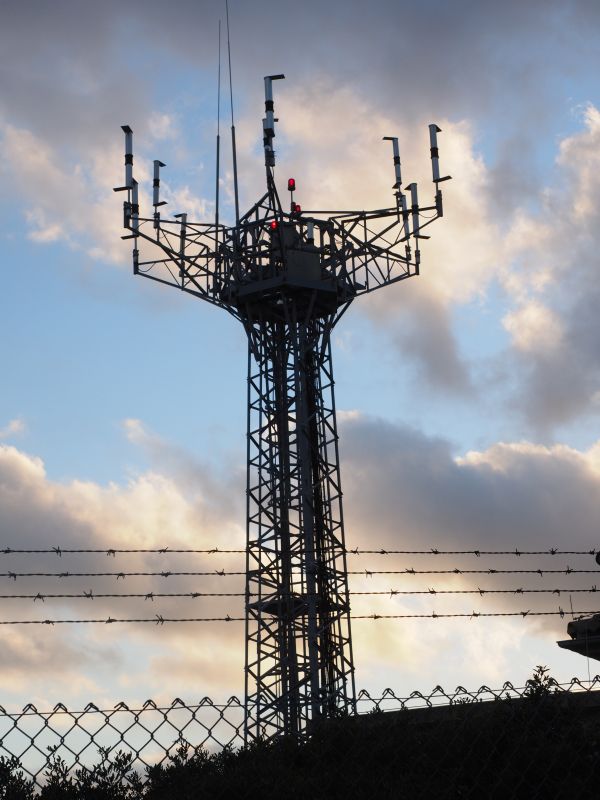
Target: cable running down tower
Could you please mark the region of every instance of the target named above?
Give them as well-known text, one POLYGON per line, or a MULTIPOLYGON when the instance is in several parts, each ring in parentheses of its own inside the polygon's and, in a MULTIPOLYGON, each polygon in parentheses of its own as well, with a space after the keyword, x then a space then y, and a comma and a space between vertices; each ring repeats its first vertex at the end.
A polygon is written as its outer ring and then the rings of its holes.
MULTIPOLYGON (((133 243, 133 273, 181 290, 222 308, 242 323, 248 338, 246 620, 245 694, 247 739, 306 735, 316 720, 355 712, 355 693, 347 570, 331 349, 331 331, 352 302, 362 295, 419 274, 419 244, 424 228, 443 215, 441 183, 450 177, 440 177, 436 124, 429 125, 434 191, 433 205, 420 207, 416 182, 403 189, 398 138, 383 137, 393 143, 394 205, 373 211, 303 211, 295 200, 296 180, 289 178, 290 205, 284 209, 275 180, 275 126, 273 84, 284 75, 265 76, 265 117, 262 122, 267 191, 240 217, 237 205, 237 168, 235 172, 236 221, 232 226, 219 222, 218 209, 213 223, 191 222, 183 212, 168 220, 161 217, 160 161, 154 161, 153 215, 140 217, 137 182, 133 176, 132 131, 125 125, 125 183, 124 224, 133 243)), ((235 161, 235 132, 232 113, 232 146, 235 161)))

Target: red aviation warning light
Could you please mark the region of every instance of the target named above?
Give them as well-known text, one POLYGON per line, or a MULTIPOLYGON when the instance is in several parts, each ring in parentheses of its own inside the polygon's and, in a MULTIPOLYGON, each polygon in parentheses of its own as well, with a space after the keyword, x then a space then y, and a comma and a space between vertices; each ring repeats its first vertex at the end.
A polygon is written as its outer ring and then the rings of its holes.
POLYGON ((292 192, 295 191, 296 187, 296 183, 294 178, 289 178, 288 181, 288 191, 292 192))
POLYGON ((293 216, 300 216, 302 209, 301 210, 301 205, 294 202, 293 201, 291 210, 293 216))
POLYGON ((276 220, 272 220, 269 227, 273 231, 277 230, 278 224, 276 220))

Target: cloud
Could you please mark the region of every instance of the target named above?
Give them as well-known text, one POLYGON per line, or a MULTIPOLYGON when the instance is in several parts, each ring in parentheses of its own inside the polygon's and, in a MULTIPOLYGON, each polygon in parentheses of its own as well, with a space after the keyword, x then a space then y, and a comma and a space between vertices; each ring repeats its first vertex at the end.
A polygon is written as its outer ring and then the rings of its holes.
POLYGON ((7 425, 3 428, 0 428, 0 440, 9 438, 23 434, 27 429, 25 422, 22 418, 16 418, 9 421, 7 425))
MULTIPOLYGON (((114 195, 113 187, 121 184, 122 145, 113 132, 99 147, 88 147, 76 150, 68 157, 29 130, 0 124, 0 141, 3 145, 4 159, 3 169, 16 189, 16 193, 26 205, 25 216, 29 228, 28 237, 38 245, 62 242, 72 249, 82 252, 96 262, 122 265, 130 263, 130 243, 122 242, 122 195, 114 195)), ((181 186, 163 182, 163 197, 175 208, 182 207, 196 219, 205 219, 211 204, 195 195, 187 185, 181 186)), ((136 176, 140 183, 140 214, 150 214, 151 205, 148 163, 143 157, 136 160, 136 176)), ((144 259, 148 248, 142 241, 139 246, 144 259)), ((142 137, 142 151, 146 140, 142 137)))
POLYGON ((519 210, 507 238, 508 263, 502 272, 503 284, 513 305, 503 321, 511 337, 517 355, 516 366, 521 379, 518 400, 530 423, 540 431, 551 429, 580 415, 594 411, 596 394, 600 386, 600 328, 596 311, 600 300, 600 290, 597 278, 600 241, 596 211, 600 197, 600 112, 589 104, 583 114, 583 129, 560 141, 555 182, 540 192, 539 211, 519 210))
POLYGON ((3 169, 8 173, 17 193, 27 205, 26 218, 29 225, 29 237, 40 245, 61 241, 73 248, 86 252, 90 257, 116 263, 124 262, 127 249, 120 240, 121 232, 118 207, 112 194, 112 185, 118 182, 116 168, 120 159, 115 145, 106 152, 89 151, 81 156, 82 161, 61 158, 60 153, 31 131, 6 124, 0 127, 0 139, 5 157, 3 169), (107 168, 111 163, 115 168, 107 168))
MULTIPOLYGON (((5 546, 100 548, 99 555, 2 555, 3 565, 16 572, 207 571, 203 578, 48 578, 4 580, 4 593, 79 593, 93 588, 94 599, 5 600, 4 618, 82 618, 178 616, 243 616, 243 597, 124 599, 99 597, 104 592, 243 592, 243 576, 220 578, 216 569, 245 570, 240 556, 156 554, 105 555, 106 548, 243 548, 243 487, 235 474, 230 484, 213 465, 202 464, 149 430, 138 420, 128 420, 124 426, 130 441, 145 452, 154 467, 120 485, 78 481, 59 483, 49 480, 41 460, 7 445, 0 445, 0 523, 5 546)), ((420 550, 507 550, 590 549, 596 547, 600 510, 600 442, 586 452, 563 445, 545 447, 527 442, 508 442, 456 456, 449 441, 352 412, 340 415, 347 541, 349 548, 420 550)), ((108 698, 121 688, 132 702, 151 696, 167 700, 173 695, 196 696, 200 680, 202 693, 223 696, 241 691, 244 634, 237 623, 91 626, 87 628, 28 629, 31 657, 25 653, 22 629, 8 630, 0 669, 6 700, 24 698, 29 685, 39 690, 61 664, 47 697, 89 700, 89 691, 108 698)), ((588 587, 596 580, 590 575, 408 575, 404 569, 573 568, 595 569, 592 557, 545 557, 405 556, 349 556, 352 592, 381 591, 382 595, 353 595, 354 614, 438 614, 569 608, 566 588, 588 587), (428 589, 519 588, 562 588, 562 595, 432 595, 428 589), (401 575, 362 575, 364 569, 401 570, 401 575), (400 593, 410 589, 425 591, 421 596, 400 593)), ((360 685, 370 678, 393 683, 393 665, 402 657, 407 676, 423 685, 425 673, 434 675, 432 646, 423 641, 422 629, 429 621, 356 621, 353 629, 360 685)), ((534 638, 548 643, 564 634, 565 622, 558 617, 519 619, 511 637, 510 620, 457 629, 442 620, 435 641, 458 666, 469 651, 490 662, 482 674, 499 677, 515 652, 535 651, 534 638), (490 631, 497 631, 496 671, 491 667, 490 631)), ((573 595, 576 609, 584 609, 590 595, 573 595)))
POLYGON ((585 452, 564 445, 542 446, 528 442, 495 444, 482 451, 471 451, 460 457, 453 456, 453 446, 447 439, 427 437, 418 431, 383 421, 361 417, 352 421, 343 420, 342 446, 345 459, 344 477, 350 512, 362 531, 368 529, 368 521, 376 516, 384 544, 398 543, 398 536, 407 545, 425 544, 440 548, 440 542, 459 542, 466 549, 490 545, 490 549, 510 549, 528 546, 546 549, 566 541, 567 533, 582 549, 595 547, 600 510, 598 492, 597 447, 585 452))
MULTIPOLYGON (((358 573, 351 579, 354 591, 380 591, 388 597, 362 596, 353 597, 353 613, 406 614, 510 612, 569 609, 569 589, 591 588, 597 580, 595 575, 568 573, 568 568, 596 571, 594 556, 515 556, 515 549, 547 552, 552 548, 589 552, 599 547, 600 495, 599 444, 584 452, 565 445, 542 446, 527 442, 499 442, 484 450, 455 455, 449 440, 428 437, 417 430, 366 417, 343 418, 340 428, 347 543, 349 548, 418 551, 434 549, 453 551, 509 551, 507 556, 441 555, 353 556, 350 567, 358 573), (530 570, 535 574, 489 574, 489 570, 530 570), (448 574, 408 574, 406 570, 446 570, 448 574), (439 595, 440 590, 470 590, 473 595, 439 595), (386 575, 360 575, 363 570, 392 570, 386 575), (524 588, 551 591, 521 594, 515 590, 524 588), (509 590, 504 594, 487 593, 491 588, 509 590), (402 591, 419 590, 420 595, 402 595, 402 591), (481 574, 469 574, 467 570, 481 570, 481 574), (559 575, 544 572, 559 569, 559 575)), ((566 621, 557 616, 533 617, 527 621, 527 635, 548 642, 565 636, 566 621)), ((593 594, 572 594, 575 609, 588 610, 595 606, 593 594)), ((469 640, 471 628, 461 628, 463 647, 469 640)), ((514 623, 520 631, 525 621, 518 617, 514 623)))
MULTIPOLYGON (((445 185, 444 217, 431 229, 432 241, 421 243, 422 264, 420 277, 357 300, 354 313, 363 311, 375 327, 395 344, 400 358, 415 362, 419 373, 429 383, 463 395, 473 390, 468 363, 460 351, 451 317, 451 308, 482 298, 502 264, 503 240, 490 203, 488 170, 476 148, 473 126, 466 121, 438 120, 443 130, 440 139, 442 169, 457 179, 445 185)), ((380 208, 393 205, 393 165, 387 142, 381 142, 382 135, 399 135, 404 183, 419 181, 421 203, 433 202, 428 146, 427 117, 407 121, 391 110, 382 111, 375 101, 345 84, 335 85, 330 78, 321 77, 317 84, 299 89, 287 87, 278 99, 279 127, 279 161, 296 178, 299 198, 304 208, 380 208), (316 103, 314 97, 327 97, 327 105, 316 103)))
MULTIPOLYGON (((368 16, 344 5, 343 24, 339 24, 340 3, 285 5, 276 13, 262 0, 250 9, 239 3, 231 8, 240 172, 246 202, 253 202, 263 183, 260 146, 261 77, 279 64, 288 74, 285 89, 277 94, 279 163, 297 172, 305 203, 380 205, 390 202, 391 159, 380 138, 382 134, 399 134, 405 175, 428 180, 426 125, 434 116, 444 130, 440 142, 444 166, 456 179, 446 187, 445 217, 436 227, 431 242, 423 244, 423 267, 420 279, 361 300, 360 306, 383 336, 390 335, 401 359, 411 358, 427 383, 459 395, 474 396, 474 369, 457 338, 451 310, 482 298, 503 266, 504 284, 518 306, 507 309, 504 322, 520 353, 528 386, 521 403, 532 421, 538 407, 542 423, 551 426, 590 409, 598 388, 594 376, 581 376, 584 361, 572 358, 576 343, 594 343, 593 302, 582 300, 571 325, 560 323, 561 310, 532 287, 559 278, 551 263, 520 269, 542 252, 542 239, 552 239, 551 253, 563 253, 552 230, 557 197, 541 216, 523 211, 511 218, 515 194, 526 203, 534 201, 539 130, 555 116, 555 84, 580 63, 563 33, 566 25, 576 38, 590 75, 598 59, 588 21, 592 13, 586 3, 508 3, 498 6, 460 2, 451 9, 440 3, 408 9, 387 0, 376 2, 368 16), (572 391, 555 391, 555 365, 569 374, 572 391), (551 344, 560 357, 547 359, 549 327, 562 331, 551 344), (546 352, 535 361, 533 338, 546 340, 546 352), (428 41, 428 59, 420 57, 423 39, 428 41), (409 81, 405 66, 418 63, 409 81), (335 36, 322 37, 335 21, 335 36), (317 13, 322 24, 316 31, 312 20, 317 13)), ((167 141, 177 157, 183 147, 180 120, 198 110, 185 83, 168 101, 156 94, 141 71, 130 69, 131 43, 121 35, 125 26, 135 24, 140 46, 165 57, 163 79, 195 70, 214 79, 215 40, 209 24, 193 25, 193 19, 219 18, 219 4, 182 3, 182 13, 165 24, 165 8, 156 2, 124 9, 111 2, 84 14, 76 3, 63 1, 49 9, 37 2, 35 20, 27 10, 12 9, 1 34, 4 83, 0 82, 0 107, 6 175, 21 199, 29 225, 29 238, 40 245, 63 242, 98 261, 129 264, 129 247, 120 241, 120 199, 110 192, 120 182, 121 145, 115 142, 115 125, 129 119, 143 151, 148 142, 167 141), (28 41, 26 61, 19 42, 28 41)), ((593 202, 594 168, 583 169, 585 147, 592 165, 595 142, 575 135, 561 144, 561 165, 579 164, 570 230, 583 232, 593 202)), ((172 206, 205 220, 213 205, 193 192, 188 182, 166 180, 162 187, 172 206)), ((135 157, 140 180, 148 178, 148 167, 135 157)), ((201 104, 204 109, 213 90, 201 89, 201 104)), ((572 263, 590 260, 589 253, 579 253, 572 263)), ((588 108, 586 125, 594 127, 594 113, 588 108)), ((571 240, 563 223, 562 242, 571 240)))
POLYGON ((172 114, 158 112, 153 112, 148 121, 149 134, 155 139, 159 141, 177 137, 177 124, 172 114))
MULTIPOLYGON (((289 76, 278 100, 278 163, 297 174, 301 202, 379 204, 391 201, 391 160, 380 135, 400 135, 405 176, 429 181, 426 126, 434 116, 444 130, 440 142, 444 167, 455 179, 445 186, 445 215, 424 247, 422 277, 361 300, 359 307, 404 361, 410 355, 426 382, 464 396, 474 392, 473 368, 456 337, 454 310, 482 298, 499 276, 508 298, 503 323, 513 345, 506 362, 524 381, 518 398, 531 423, 547 429, 599 407, 597 237, 599 117, 592 105, 585 110, 584 129, 561 142, 555 184, 536 195, 538 136, 560 105, 552 87, 572 69, 575 76, 597 73, 598 58, 591 6, 583 3, 473 3, 414 5, 378 2, 367 16, 361 8, 339 3, 291 4, 277 11, 263 1, 233 6, 234 70, 242 176, 249 203, 263 184, 260 144, 261 75, 283 69, 289 76), (514 196, 524 204, 513 214, 514 196)), ((214 73, 214 30, 193 21, 221 13, 217 5, 183 2, 176 17, 155 1, 126 7, 109 1, 90 8, 64 1, 9 6, 0 35, 0 117, 5 185, 25 212, 30 239, 42 246, 60 242, 100 262, 129 263, 128 247, 120 244, 120 198, 111 189, 122 181, 122 147, 114 125, 129 120, 136 131, 136 170, 149 187, 148 163, 137 154, 158 139, 181 151, 180 106, 190 102, 187 88, 165 101, 165 86, 172 75, 214 73), (129 32, 135 24, 138 43, 166 66, 152 85, 132 62, 138 55, 129 32)), ((565 541, 565 532, 592 548, 597 527, 597 448, 589 451, 511 442, 456 457, 451 442, 362 418, 347 421, 343 443, 350 534, 360 541, 402 542, 439 544, 439 537, 477 548, 485 541, 548 547, 565 541)), ((132 444, 143 449, 152 467, 123 484, 49 481, 40 459, 4 445, 0 451, 0 518, 4 535, 15 541, 63 544, 164 546, 165 542, 220 544, 243 541, 243 476, 197 460, 131 419, 125 428, 132 444)), ((173 670, 194 685, 181 663, 190 634, 199 637, 194 657, 209 685, 222 686, 203 649, 240 659, 240 635, 183 627, 177 630, 131 627, 135 653, 147 655, 156 673, 140 677, 140 692, 159 686, 159 677, 173 670)), ((64 689, 79 671, 74 653, 103 652, 97 662, 110 669, 111 627, 76 635, 44 630, 31 642, 36 659, 24 659, 24 643, 10 633, 7 646, 22 670, 19 686, 65 651, 64 689)), ((172 206, 206 217, 211 204, 194 195, 186 180, 162 184, 172 206)), ((432 658, 432 649, 392 627, 383 629, 400 654, 412 653, 415 670, 432 658)), ((392 659, 384 638, 368 633, 364 652, 392 659)), ((143 572, 157 569, 153 557, 135 556, 127 563, 143 572)), ((430 598, 412 603, 390 598, 396 608, 431 609, 430 598)), ((137 676, 140 666, 118 646, 118 662, 137 676)), ((189 118, 211 101, 211 90, 202 88, 189 118)), ((226 601, 201 600, 200 610, 227 609, 226 601)), ((134 601, 130 613, 151 614, 145 601, 134 601)), ((109 614, 114 601, 94 601, 98 613, 109 614)), ((14 602, 14 613, 31 613, 31 604, 14 602)), ((97 674, 97 690, 111 696, 105 679, 97 674)), ((107 565, 103 555, 90 561, 90 570, 107 565)), ((45 558, 31 557, 36 570, 49 566, 45 558)), ((448 585, 474 587, 464 575, 448 585)), ((153 583, 140 578, 137 591, 151 590, 153 583)), ((183 580, 173 585, 192 591, 197 584, 183 580)), ((80 604, 66 602, 61 611, 80 611, 80 604)), ((206 585, 218 589, 221 579, 209 577, 206 585)), ((197 561, 211 571, 215 562, 208 558, 197 561)), ((6 685, 17 686, 13 669, 6 685)))
POLYGON ((533 300, 523 304, 519 308, 507 313, 502 321, 504 326, 511 336, 513 344, 519 351, 540 353, 556 351, 562 343, 563 335, 563 330, 560 317, 538 300, 533 300))
MULTIPOLYGON (((145 593, 202 593, 243 592, 243 577, 218 577, 216 570, 243 570, 243 557, 223 555, 138 554, 106 556, 107 548, 141 549, 162 547, 203 549, 244 547, 243 493, 238 486, 218 489, 217 473, 211 476, 209 466, 196 464, 188 457, 177 461, 177 452, 138 424, 127 425, 131 439, 162 462, 162 473, 151 470, 131 477, 128 483, 101 485, 91 481, 52 482, 47 476, 42 460, 6 444, 0 445, 0 527, 3 547, 33 549, 71 548, 100 549, 101 554, 0 554, 4 571, 20 572, 207 572, 204 577, 69 577, 1 578, 3 594, 41 595, 45 600, 3 599, 3 619, 83 619, 175 617, 208 617, 239 616, 243 601, 238 597, 159 598, 143 600, 145 593), (106 594, 139 593, 141 598, 102 598, 106 594), (47 596, 58 593, 80 597, 56 599, 47 596), (82 592, 92 590, 94 599, 83 599, 82 592)), ((176 694, 194 696, 197 692, 198 669, 207 668, 202 690, 219 695, 224 685, 224 672, 213 669, 202 653, 221 651, 239 679, 237 685, 227 687, 229 694, 241 690, 243 651, 239 625, 182 623, 158 628, 154 625, 28 626, 29 651, 25 653, 23 629, 17 626, 4 629, 3 655, 0 659, 0 676, 4 689, 4 704, 29 701, 26 691, 46 685, 46 703, 70 697, 69 703, 91 700, 82 694, 93 690, 97 697, 115 697, 118 676, 137 670, 136 663, 145 658, 154 666, 139 675, 134 689, 137 702, 153 695, 169 700, 176 694), (193 635, 198 654, 191 656, 187 681, 180 670, 177 686, 165 683, 165 676, 177 668, 193 635)))

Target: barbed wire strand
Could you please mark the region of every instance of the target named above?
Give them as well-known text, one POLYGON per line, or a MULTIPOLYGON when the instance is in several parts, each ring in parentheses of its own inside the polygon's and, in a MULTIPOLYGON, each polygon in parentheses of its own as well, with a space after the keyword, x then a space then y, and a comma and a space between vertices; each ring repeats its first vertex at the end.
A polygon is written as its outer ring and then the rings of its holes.
MULTIPOLYGON (((367 615, 351 615, 351 619, 371 619, 375 620, 382 619, 427 619, 450 618, 467 618, 472 619, 482 617, 515 617, 519 616, 523 618, 530 616, 560 616, 562 619, 568 613, 560 607, 557 611, 534 611, 530 610, 513 612, 479 612, 473 611, 470 613, 451 613, 437 614, 435 611, 430 614, 415 614, 381 615, 376 613, 367 615)), ((592 611, 579 611, 576 618, 588 615, 598 614, 598 610, 592 611)))
POLYGON ((599 574, 600 570, 596 569, 585 570, 572 568, 568 566, 564 569, 515 569, 517 570, 491 568, 479 570, 461 569, 457 568, 445 570, 416 570, 412 568, 406 568, 402 570, 370 570, 366 569, 357 571, 348 571, 347 575, 361 575, 366 577, 370 577, 374 575, 419 575, 452 574, 460 575, 473 574, 487 575, 496 574, 538 574, 541 576, 552 574, 599 574))
MULTIPOLYGON (((538 574, 542 576, 552 574, 600 574, 600 569, 574 569, 569 566, 563 569, 498 569, 492 568, 477 570, 455 568, 443 570, 416 570, 412 568, 406 568, 398 570, 368 570, 348 571, 347 575, 361 575, 367 577, 375 575, 428 575, 451 574, 461 575, 474 574, 484 575, 503 574, 538 574)), ((239 576, 246 575, 246 571, 230 571, 223 569, 210 571, 172 571, 150 572, 72 572, 68 571, 55 573, 49 572, 15 572, 11 571, 0 573, 0 577, 5 577, 15 580, 19 577, 55 577, 59 578, 78 577, 115 577, 120 580, 129 577, 146 577, 209 576, 239 576)))
POLYGON ((129 548, 125 549, 113 548, 89 549, 91 548, 70 548, 54 547, 42 549, 17 549, 9 547, 0 549, 0 555, 27 554, 54 554, 60 557, 64 554, 103 554, 107 556, 115 556, 119 554, 215 554, 245 554, 245 549, 223 549, 216 547, 208 549, 172 549, 169 547, 149 549, 151 548, 129 548))
POLYGON ((56 619, 34 620, 18 620, 0 621, 0 625, 47 625, 76 624, 101 624, 124 623, 153 623, 157 625, 161 625, 168 622, 178 623, 193 622, 238 622, 245 621, 245 617, 232 617, 228 615, 224 617, 180 618, 168 618, 158 614, 153 618, 141 618, 137 619, 125 618, 115 618, 109 617, 105 619, 56 619))
MULTIPOLYGON (((75 624, 152 623, 158 625, 166 623, 226 622, 244 622, 246 617, 233 617, 229 615, 222 617, 180 618, 169 618, 158 614, 153 618, 139 618, 135 619, 125 618, 85 619, 5 620, 0 620, 0 625, 50 625, 75 624)), ((475 618, 486 617, 520 617, 524 618, 530 616, 559 616, 563 618, 567 612, 560 607, 555 611, 534 611, 530 610, 511 612, 476 612, 458 613, 402 614, 385 615, 376 613, 363 615, 350 615, 353 620, 407 619, 475 618)), ((578 611, 578 617, 599 613, 595 611, 578 611)))
MULTIPOLYGON (((23 549, 7 547, 0 549, 0 555, 33 554, 54 554, 60 557, 64 554, 103 554, 107 556, 114 556, 121 554, 246 554, 246 549, 222 549, 218 547, 203 549, 186 549, 165 547, 161 548, 64 548, 58 546, 44 549, 23 549)), ((382 548, 374 549, 353 548, 344 550, 347 555, 364 555, 369 554, 384 555, 472 555, 477 557, 486 556, 514 556, 518 557, 536 555, 596 555, 597 549, 579 550, 563 550, 556 548, 550 548, 546 550, 491 550, 441 550, 437 548, 430 548, 426 550, 399 550, 382 548)))
MULTIPOLYGON (((0 600, 23 600, 44 601, 48 599, 137 599, 152 600, 162 598, 188 598, 193 599, 205 597, 246 597, 246 592, 197 592, 175 593, 152 592, 140 593, 96 593, 90 590, 74 594, 57 593, 15 594, 0 594, 0 600)), ((491 589, 485 588, 458 590, 436 589, 432 587, 422 590, 396 590, 398 589, 363 591, 350 591, 349 596, 386 596, 391 598, 395 596, 444 595, 463 595, 510 594, 519 595, 540 593, 549 594, 595 593, 599 591, 596 585, 588 588, 542 588, 491 589)), ((257 594, 250 592, 248 596, 253 597, 257 594)))
MULTIPOLYGON (((102 599, 111 598, 118 599, 135 598, 147 600, 153 600, 157 598, 187 598, 194 599, 202 597, 245 597, 245 592, 197 592, 175 593, 150 592, 142 593, 96 593, 91 590, 75 594, 38 593, 29 595, 6 595, 0 594, 0 600, 15 599, 30 599, 34 601, 50 599, 102 599)), ((255 596, 253 592, 249 596, 255 596)))
POLYGON ((472 555, 477 557, 486 556, 515 556, 517 557, 535 555, 595 555, 598 551, 594 549, 576 551, 570 550, 563 550, 556 548, 550 548, 547 550, 520 550, 516 548, 513 550, 440 550, 436 548, 431 548, 428 550, 390 550, 383 548, 372 550, 353 548, 346 551, 347 555, 362 555, 367 554, 388 555, 472 555))
POLYGON ((375 591, 352 591, 348 593, 353 596, 366 595, 386 595, 390 597, 397 595, 407 596, 424 595, 469 595, 474 594, 482 596, 488 594, 516 594, 545 593, 549 594, 594 593, 598 592, 597 586, 587 588, 557 588, 553 589, 547 588, 542 589, 536 588, 496 589, 492 589, 482 588, 462 590, 448 590, 444 589, 438 590, 432 587, 425 590, 398 590, 394 589, 375 591))
POLYGON ((173 571, 151 572, 64 572, 57 573, 41 572, 12 572, 0 573, 0 577, 7 577, 16 581, 17 577, 55 577, 59 578, 76 577, 115 577, 118 579, 124 579, 127 577, 156 577, 189 576, 241 576, 247 573, 244 571, 236 571, 214 570, 209 572, 205 571, 173 571))

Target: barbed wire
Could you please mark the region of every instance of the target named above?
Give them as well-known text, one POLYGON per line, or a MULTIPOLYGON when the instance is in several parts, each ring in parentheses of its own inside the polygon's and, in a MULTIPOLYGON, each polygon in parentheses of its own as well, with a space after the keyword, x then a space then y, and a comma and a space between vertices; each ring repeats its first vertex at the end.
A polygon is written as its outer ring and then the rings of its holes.
MULTIPOLYGON (((105 619, 55 619, 33 620, 0 620, 0 625, 8 626, 15 625, 49 625, 76 624, 151 623, 157 625, 168 623, 231 622, 245 622, 245 617, 235 617, 228 615, 221 617, 172 618, 157 614, 152 618, 115 618, 109 617, 105 619)), ((510 612, 482 612, 474 611, 463 613, 442 613, 398 614, 387 615, 375 613, 362 615, 351 615, 352 620, 408 619, 476 618, 485 617, 520 617, 524 618, 530 616, 558 616, 562 618, 569 613, 560 607, 555 611, 536 611, 530 610, 510 612)), ((597 609, 592 611, 577 611, 577 618, 598 613, 597 609)))
POLYGON ((126 549, 112 548, 91 549, 89 548, 63 548, 58 546, 44 549, 18 549, 7 547, 0 549, 0 555, 27 554, 54 554, 60 557, 64 554, 102 554, 108 556, 115 556, 119 554, 215 554, 245 554, 246 549, 222 549, 215 547, 208 549, 172 549, 168 547, 149 549, 151 548, 130 548, 126 549))
POLYGON ((440 550, 436 548, 431 548, 428 550, 391 550, 383 548, 372 550, 353 548, 346 551, 349 555, 375 554, 380 555, 471 555, 478 557, 485 556, 500 556, 509 555, 518 557, 536 555, 595 555, 598 551, 594 549, 574 551, 575 550, 561 550, 557 548, 550 548, 547 550, 520 550, 516 548, 513 550, 440 550))
POLYGON ((229 615, 222 617, 178 618, 172 618, 164 617, 157 613, 154 618, 115 618, 109 617, 105 619, 56 619, 34 620, 0 620, 0 625, 45 625, 80 624, 146 623, 153 623, 157 625, 162 625, 167 622, 171 623, 212 622, 240 622, 245 621, 245 617, 233 617, 229 615))
MULTIPOLYGON (((370 619, 374 620, 385 619, 428 619, 451 618, 467 618, 472 619, 482 617, 520 617, 524 618, 528 616, 560 616, 561 618, 570 613, 559 607, 557 611, 532 611, 532 610, 509 612, 481 612, 473 611, 470 613, 449 613, 437 614, 435 611, 430 614, 408 614, 382 615, 377 613, 366 615, 351 615, 351 619, 370 619)), ((599 610, 591 611, 578 611, 575 618, 579 619, 583 616, 597 614, 599 610)))
POLYGON ((370 577, 374 575, 421 575, 454 574, 458 575, 469 574, 491 575, 492 574, 538 574, 542 576, 550 574, 600 574, 600 569, 595 569, 585 570, 572 568, 568 566, 564 569, 515 569, 517 570, 491 568, 479 570, 461 569, 457 568, 444 570, 416 570, 413 568, 407 568, 400 570, 370 570, 366 569, 357 571, 348 571, 347 575, 361 575, 366 577, 370 577))
MULTIPOLYGON (((245 592, 226 592, 222 593, 212 592, 163 593, 159 592, 133 593, 96 593, 91 590, 75 594, 69 594, 39 593, 28 595, 20 595, 16 594, 8 595, 0 594, 0 600, 5 599, 27 599, 44 601, 47 599, 83 599, 130 598, 134 598, 148 600, 153 600, 157 598, 189 598, 194 599, 202 597, 245 597, 245 592)), ((248 596, 256 596, 253 592, 248 596)))
POLYGON ((352 591, 348 594, 355 596, 360 595, 386 595, 390 597, 397 595, 407 596, 424 595, 465 595, 476 594, 482 596, 488 594, 517 594, 521 595, 533 593, 544 593, 560 595, 562 593, 568 594, 575 593, 594 593, 598 592, 597 586, 587 588, 557 588, 553 589, 547 588, 541 589, 537 588, 495 589, 490 589, 478 587, 477 589, 453 590, 448 590, 444 589, 438 590, 432 587, 425 590, 398 590, 394 589, 375 591, 352 591))
POLYGON ((7 577, 16 581, 17 577, 55 577, 59 578, 78 577, 115 577, 118 579, 124 579, 127 577, 157 577, 190 576, 239 576, 246 575, 246 571, 236 571, 214 570, 212 571, 173 571, 151 572, 64 572, 57 573, 43 572, 12 572, 0 573, 0 577, 7 577))
MULTIPOLYGON (((477 570, 455 568, 443 570, 416 570, 412 568, 406 568, 398 570, 368 570, 348 571, 347 575, 361 575, 367 577, 375 575, 423 575, 454 574, 458 575, 469 574, 489 575, 498 574, 538 574, 542 577, 547 574, 600 574, 600 569, 574 569, 569 566, 563 569, 498 569, 492 568, 477 570)), ((19 577, 55 577, 59 578, 78 577, 115 577, 120 580, 129 577, 160 577, 195 576, 239 576, 246 575, 246 571, 230 571, 223 569, 210 571, 172 571, 150 572, 72 572, 68 571, 55 573, 49 572, 15 572, 11 571, 0 573, 0 577, 5 577, 15 580, 19 577)))
MULTIPOLYGON (((72 594, 60 593, 10 594, 0 594, 0 600, 24 600, 43 601, 50 599, 135 599, 152 600, 162 598, 186 598, 195 599, 205 597, 246 597, 246 592, 196 592, 174 593, 153 592, 139 593, 97 593, 90 590, 72 594)), ((490 589, 479 587, 475 589, 436 589, 432 587, 421 590, 402 590, 394 589, 363 591, 350 591, 349 596, 386 596, 391 598, 395 596, 446 595, 463 595, 510 594, 519 595, 540 593, 548 594, 596 593, 600 590, 595 586, 587 588, 541 588, 490 589)), ((257 594, 253 592, 249 592, 248 596, 253 598, 257 594)))
MULTIPOLYGON (((118 554, 246 554, 246 549, 222 549, 218 547, 203 549, 188 549, 164 547, 160 548, 64 548, 57 546, 52 548, 24 549, 5 547, 0 550, 0 555, 27 554, 54 554, 60 557, 64 554, 101 554, 114 557, 118 554)), ((382 548, 374 549, 367 549, 353 548, 344 550, 347 555, 365 555, 370 554, 381 555, 472 555, 477 557, 486 556, 514 556, 518 557, 537 555, 596 555, 597 549, 579 550, 562 550, 554 547, 546 550, 520 550, 516 548, 512 550, 441 550, 437 548, 430 548, 426 550, 399 550, 382 548)))

